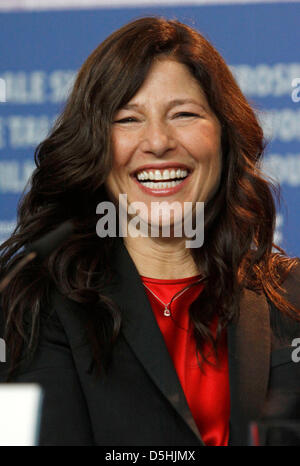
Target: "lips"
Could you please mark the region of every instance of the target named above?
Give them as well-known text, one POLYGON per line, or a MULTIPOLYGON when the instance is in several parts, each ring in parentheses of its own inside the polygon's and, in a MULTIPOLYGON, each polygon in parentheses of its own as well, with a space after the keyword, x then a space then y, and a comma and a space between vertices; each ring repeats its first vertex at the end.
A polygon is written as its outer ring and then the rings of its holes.
POLYGON ((133 180, 144 193, 155 197, 158 196, 169 196, 177 193, 189 182, 191 177, 189 172, 186 178, 183 179, 179 184, 174 187, 168 188, 156 188, 154 189, 146 186, 139 182, 135 176, 133 176, 133 180))
POLYGON ((156 170, 161 170, 169 168, 171 169, 174 168, 179 168, 187 170, 188 174, 192 171, 191 168, 184 164, 175 162, 163 162, 165 163, 157 164, 146 164, 142 166, 139 167, 132 172, 131 175, 136 177, 137 173, 138 173, 144 170, 151 170, 149 169, 156 170))

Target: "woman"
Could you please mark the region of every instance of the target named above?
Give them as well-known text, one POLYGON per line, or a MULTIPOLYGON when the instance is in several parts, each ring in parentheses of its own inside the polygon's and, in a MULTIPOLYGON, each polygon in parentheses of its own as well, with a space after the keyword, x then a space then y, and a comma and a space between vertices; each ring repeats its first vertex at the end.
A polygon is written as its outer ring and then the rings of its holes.
POLYGON ((5 337, 10 353, 9 381, 39 382, 45 391, 40 444, 152 445, 246 445, 250 421, 258 419, 286 419, 299 416, 299 366, 291 358, 292 340, 300 336, 299 291, 299 261, 286 256, 283 250, 272 252, 275 215, 271 186, 262 176, 259 166, 265 147, 262 129, 222 57, 200 33, 177 21, 148 17, 131 22, 109 36, 90 56, 80 70, 66 106, 51 133, 37 148, 32 186, 20 205, 17 230, 2 247, 1 276, 25 254, 19 250, 68 219, 74 223, 73 235, 46 260, 33 262, 17 275, 3 293, 2 304, 6 325, 5 337), (99 215, 108 202, 121 209, 127 206, 120 194, 126 194, 128 205, 139 201, 140 210, 128 209, 125 226, 138 220, 144 229, 142 235, 124 234, 124 221, 116 218, 122 235, 105 234, 99 215), (196 222, 198 203, 205 203, 204 230, 204 243, 197 247, 186 247, 187 234, 175 235, 175 227, 184 223, 184 205, 193 206, 188 213, 196 222), (167 201, 157 218, 151 209, 156 201, 167 201), (166 220, 163 214, 173 201, 177 207, 166 220), (168 237, 161 234, 164 226, 171 227, 168 237), (151 226, 156 227, 156 234, 151 235, 151 226))

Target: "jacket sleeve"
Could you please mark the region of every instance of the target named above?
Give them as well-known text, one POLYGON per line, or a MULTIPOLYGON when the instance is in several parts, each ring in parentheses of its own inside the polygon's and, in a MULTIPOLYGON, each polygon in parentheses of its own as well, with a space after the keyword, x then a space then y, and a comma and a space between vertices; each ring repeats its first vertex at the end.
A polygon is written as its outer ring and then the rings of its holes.
MULTIPOLYGON (((12 379, 11 383, 37 383, 43 388, 43 400, 38 445, 94 445, 93 436, 87 407, 74 364, 71 350, 63 327, 55 311, 41 314, 39 341, 36 351, 32 360, 22 367, 12 379)), ((8 363, 1 363, 0 374, 0 381, 5 383, 8 363)))

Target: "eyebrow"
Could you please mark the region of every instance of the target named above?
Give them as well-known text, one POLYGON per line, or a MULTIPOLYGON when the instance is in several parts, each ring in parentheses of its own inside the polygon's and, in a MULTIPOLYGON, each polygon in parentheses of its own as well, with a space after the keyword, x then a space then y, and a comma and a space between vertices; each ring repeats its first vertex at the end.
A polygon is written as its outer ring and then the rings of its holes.
MULTIPOLYGON (((207 112, 208 110, 205 105, 202 104, 196 100, 191 98, 188 98, 184 99, 174 99, 169 102, 168 103, 167 108, 169 109, 174 107, 175 106, 183 105, 184 104, 191 103, 196 105, 200 107, 205 111, 207 112)), ((144 106, 145 105, 132 104, 128 103, 121 107, 119 110, 123 110, 138 109, 139 107, 143 108, 144 106)))

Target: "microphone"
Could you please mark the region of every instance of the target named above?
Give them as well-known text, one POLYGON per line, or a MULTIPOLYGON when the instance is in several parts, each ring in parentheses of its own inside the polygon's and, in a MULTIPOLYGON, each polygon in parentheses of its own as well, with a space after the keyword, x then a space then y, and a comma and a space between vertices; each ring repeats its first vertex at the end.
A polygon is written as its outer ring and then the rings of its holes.
POLYGON ((37 257, 44 259, 70 236, 74 229, 74 224, 70 221, 65 221, 64 223, 60 224, 57 228, 43 236, 43 237, 35 241, 28 245, 25 249, 26 255, 18 263, 3 279, 0 283, 0 293, 5 289, 13 278, 25 265, 33 260, 37 257))
POLYGON ((41 259, 45 258, 70 236, 74 229, 73 225, 70 221, 66 221, 58 226, 56 229, 48 233, 41 238, 30 244, 25 250, 29 253, 33 252, 41 259))

